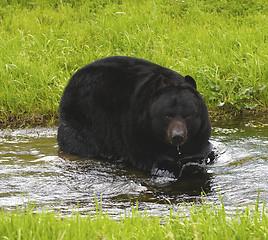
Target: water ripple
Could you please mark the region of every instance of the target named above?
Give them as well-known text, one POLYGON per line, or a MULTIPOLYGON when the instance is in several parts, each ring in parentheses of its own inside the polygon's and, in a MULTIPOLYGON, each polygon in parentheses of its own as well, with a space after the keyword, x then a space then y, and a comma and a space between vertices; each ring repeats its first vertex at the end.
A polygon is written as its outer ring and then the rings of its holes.
POLYGON ((188 201, 201 201, 201 189, 205 190, 207 194, 206 198, 213 202, 219 202, 219 193, 223 197, 223 201, 226 205, 230 206, 255 202, 259 193, 261 202, 268 200, 268 128, 263 125, 259 127, 253 123, 249 123, 243 126, 214 127, 212 141, 218 156, 214 164, 208 165, 207 170, 207 175, 201 179, 176 180, 168 177, 151 177, 141 172, 118 163, 107 162, 98 160, 82 158, 65 154, 59 151, 56 140, 56 128, 42 128, 7 130, 0 130, 0 205, 10 208, 30 202, 42 207, 52 208, 64 212, 70 212, 76 209, 84 213, 94 210, 96 200, 102 203, 103 209, 115 215, 125 214, 125 210, 130 209, 139 201, 139 207, 155 214, 168 214, 170 205, 180 209, 178 203, 188 201))

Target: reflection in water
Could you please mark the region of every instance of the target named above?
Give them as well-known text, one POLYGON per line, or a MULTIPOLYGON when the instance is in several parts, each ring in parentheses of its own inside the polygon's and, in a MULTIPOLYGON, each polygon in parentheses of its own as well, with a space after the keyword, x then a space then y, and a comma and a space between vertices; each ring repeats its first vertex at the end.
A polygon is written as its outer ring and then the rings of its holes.
POLYGON ((153 177, 119 163, 107 162, 98 160, 82 158, 65 154, 59 151, 56 139, 56 129, 44 128, 9 130, 0 130, 0 205, 9 208, 29 202, 33 203, 44 208, 53 208, 62 212, 70 212, 76 208, 79 202, 79 211, 86 213, 94 209, 96 200, 101 201, 103 210, 115 215, 124 214, 125 210, 131 208, 138 200, 140 209, 145 209, 155 215, 169 213, 170 204, 175 207, 179 202, 200 201, 202 190, 206 193, 205 199, 212 202, 219 202, 218 192, 223 196, 223 202, 230 207, 239 204, 246 204, 255 203, 259 191, 261 202, 268 200, 268 126, 256 126, 251 124, 226 127, 214 127, 212 141, 218 155, 217 161, 205 168, 193 166, 188 166, 180 180, 166 177, 153 177), (195 171, 194 175, 190 174, 195 171))

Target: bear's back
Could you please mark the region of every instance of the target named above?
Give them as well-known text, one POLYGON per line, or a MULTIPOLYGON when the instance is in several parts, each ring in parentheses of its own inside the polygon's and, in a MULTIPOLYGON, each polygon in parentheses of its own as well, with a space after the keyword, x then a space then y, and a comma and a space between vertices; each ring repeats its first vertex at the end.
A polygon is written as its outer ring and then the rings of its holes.
POLYGON ((183 82, 182 76, 174 71, 156 64, 139 58, 119 56, 114 56, 98 60, 85 66, 77 71, 71 79, 66 89, 67 93, 69 88, 74 93, 77 98, 78 99, 73 101, 79 106, 86 109, 92 105, 95 105, 91 107, 99 107, 108 113, 115 114, 119 114, 119 112, 123 112, 128 109, 130 100, 136 90, 141 83, 156 79, 160 75, 171 78, 181 78, 183 82))

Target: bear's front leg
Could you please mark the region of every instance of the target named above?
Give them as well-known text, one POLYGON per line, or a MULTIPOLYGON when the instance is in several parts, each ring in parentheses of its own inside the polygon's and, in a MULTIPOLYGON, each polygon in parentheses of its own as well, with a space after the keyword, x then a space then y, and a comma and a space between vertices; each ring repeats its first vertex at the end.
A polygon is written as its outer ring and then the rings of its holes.
POLYGON ((150 155, 146 154, 147 155, 136 155, 131 157, 130 160, 133 165, 139 169, 147 172, 153 175, 157 176, 174 178, 179 174, 181 166, 178 166, 178 161, 172 157, 166 156, 164 156, 160 154, 154 154, 150 155))
POLYGON ((177 157, 170 156, 164 155, 158 155, 152 167, 151 172, 152 175, 167 177, 173 178, 177 178, 181 169, 181 166, 178 161, 177 157))

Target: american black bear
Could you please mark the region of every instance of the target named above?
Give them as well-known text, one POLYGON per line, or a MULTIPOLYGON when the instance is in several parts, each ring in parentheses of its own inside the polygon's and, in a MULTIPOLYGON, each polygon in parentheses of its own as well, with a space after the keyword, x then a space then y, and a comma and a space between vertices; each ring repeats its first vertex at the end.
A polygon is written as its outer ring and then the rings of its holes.
POLYGON ((183 77, 176 72, 145 60, 131 57, 123 57, 117 56, 98 60, 80 69, 73 75, 65 89, 60 104, 60 120, 57 138, 60 148, 67 153, 82 156, 126 161, 140 169, 158 175, 179 176, 183 167, 190 163, 201 163, 208 158, 212 151, 208 140, 211 134, 211 126, 206 104, 196 87, 196 83, 192 77, 188 76, 183 77))

